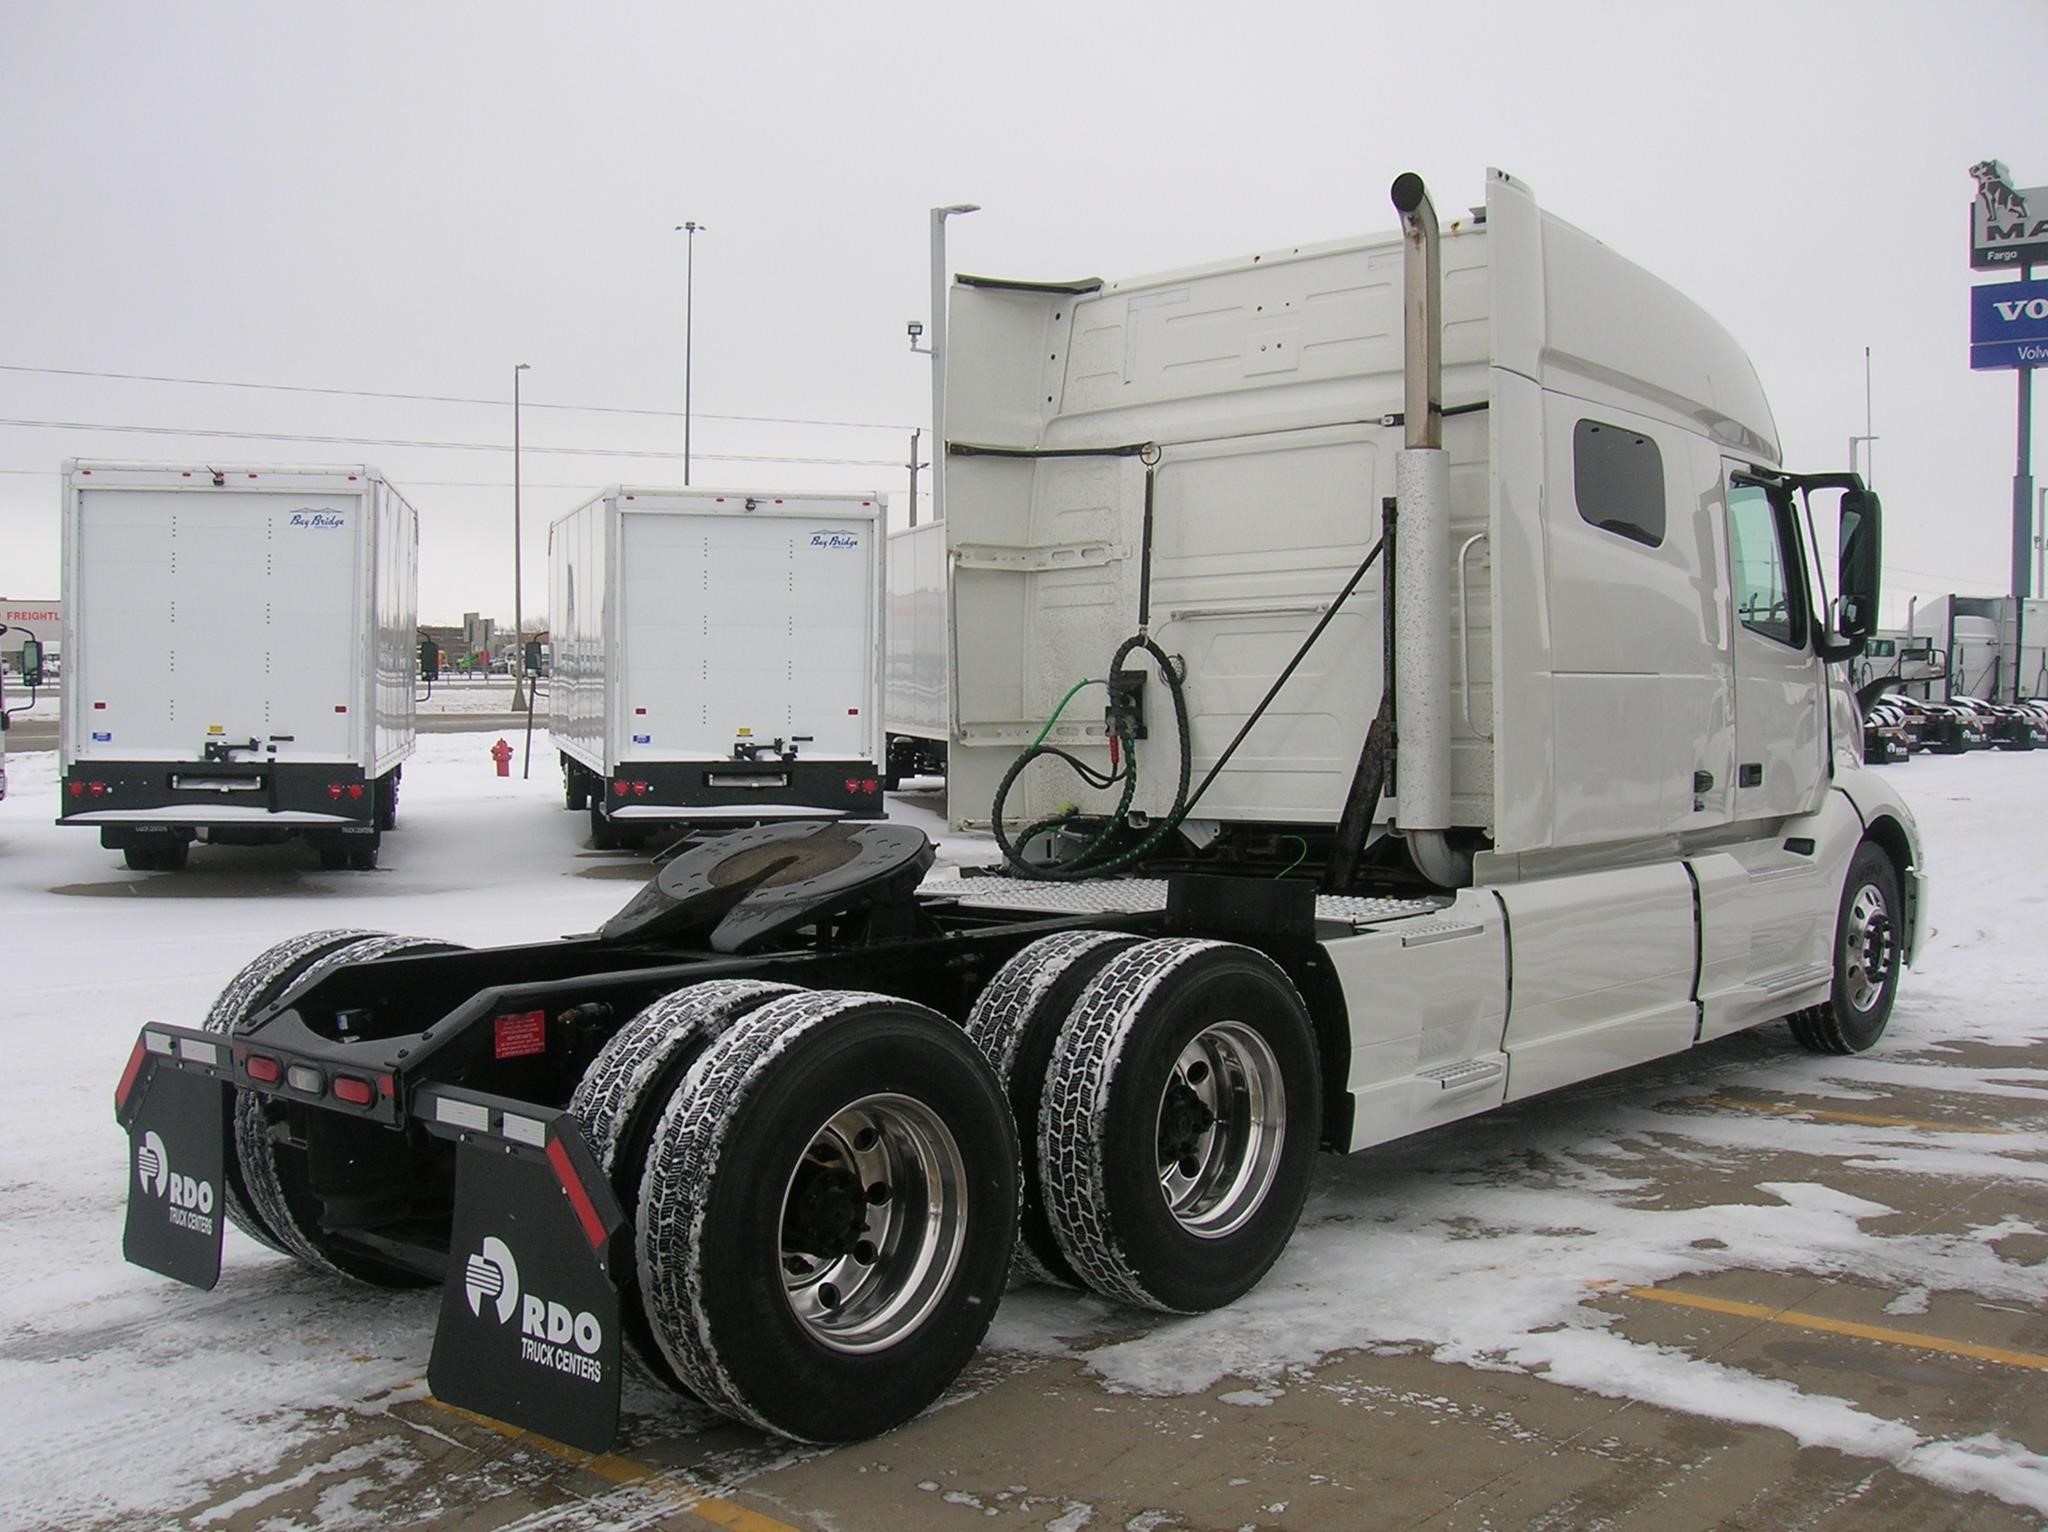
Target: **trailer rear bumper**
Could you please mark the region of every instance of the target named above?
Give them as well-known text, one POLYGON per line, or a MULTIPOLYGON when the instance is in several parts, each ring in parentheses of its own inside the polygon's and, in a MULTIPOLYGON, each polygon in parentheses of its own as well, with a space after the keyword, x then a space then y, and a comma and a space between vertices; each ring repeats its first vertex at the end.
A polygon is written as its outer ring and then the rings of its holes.
POLYGON ((62 815, 60 823, 83 825, 181 825, 199 827, 261 824, 340 828, 362 823, 366 817, 302 811, 273 811, 251 808, 192 808, 180 806, 165 806, 153 809, 128 811, 112 810, 62 815))
POLYGON ((591 785, 601 796, 605 817, 620 821, 725 821, 730 822, 881 817, 885 809, 880 770, 869 760, 764 760, 620 761, 609 777, 591 785))
POLYGON ((379 786, 360 765, 348 762, 222 761, 86 761, 72 762, 60 786, 58 823, 98 826, 294 826, 335 829, 371 826, 376 820, 379 786))

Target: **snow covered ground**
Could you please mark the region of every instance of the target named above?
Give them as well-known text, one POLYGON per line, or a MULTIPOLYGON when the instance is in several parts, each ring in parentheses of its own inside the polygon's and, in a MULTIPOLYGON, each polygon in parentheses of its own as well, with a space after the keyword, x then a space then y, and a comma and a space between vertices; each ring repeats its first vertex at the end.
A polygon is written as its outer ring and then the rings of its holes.
MULTIPOLYGON (((2048 818, 2048 756, 1978 756, 1895 768, 1930 842, 1936 938, 1907 982, 1888 1038, 1868 1056, 1821 1062, 1788 1049, 1779 1029, 1717 1052, 1715 1064, 1580 1088, 1566 1110, 1514 1111, 1323 1167, 1300 1233, 1267 1282, 1226 1312, 1158 1321, 1067 1294, 1022 1288, 1007 1298, 988 1343, 996 1354, 1077 1358, 1111 1391, 1175 1396, 1243 1380, 1224 1400, 1254 1410, 1286 1389, 1297 1370, 1335 1353, 1397 1350, 1471 1367, 1540 1373, 1569 1387, 1720 1420, 1772 1427, 1959 1492, 1980 1492, 2048 1516, 2048 1460, 2026 1446, 2041 1420, 1949 1439, 1925 1422, 1631 1336, 1604 1292, 1739 1271, 1853 1279, 1887 1289, 1901 1328, 1949 1291, 2037 1314, 2048 1299, 2047 1231, 1985 1199, 1943 1233, 1897 1227, 1889 1203, 1814 1179, 1775 1181, 1706 1203, 1651 1195, 1650 1146, 1713 1166, 1790 1156, 1895 1179, 2038 1187, 2048 1182, 2048 818), (1856 1105, 1899 1086, 1926 1086, 1998 1114, 1999 1136, 1853 1122, 1856 1105), (1832 1096, 1841 1118, 1704 1110, 1718 1094, 1832 1096)), ((484 734, 423 736, 377 873, 320 873, 304 848, 195 850, 188 874, 132 875, 87 832, 54 828, 55 757, 12 755, 0 823, 0 917, 11 955, 0 1036, 10 1089, 0 1119, 0 1443, 0 1522, 49 1527, 160 1520, 233 1475, 262 1481, 340 1419, 373 1415, 421 1395, 435 1300, 339 1287, 229 1233, 221 1287, 202 1295, 121 1263, 126 1153, 110 1094, 142 1020, 195 1021, 231 972, 272 942, 314 927, 366 926, 486 945, 591 929, 632 893, 631 860, 587 851, 583 816, 563 812, 553 761, 537 752, 531 780, 493 776, 484 734)), ((363 1447, 364 1481, 405 1476, 404 1446, 363 1447)), ((342 1493, 320 1515, 332 1527, 376 1524, 342 1493)), ((933 814, 901 799, 895 814, 938 832, 933 814)), ((984 845, 962 839, 945 858, 980 857, 984 845)), ((666 1408, 629 1389, 629 1413, 666 1408)))

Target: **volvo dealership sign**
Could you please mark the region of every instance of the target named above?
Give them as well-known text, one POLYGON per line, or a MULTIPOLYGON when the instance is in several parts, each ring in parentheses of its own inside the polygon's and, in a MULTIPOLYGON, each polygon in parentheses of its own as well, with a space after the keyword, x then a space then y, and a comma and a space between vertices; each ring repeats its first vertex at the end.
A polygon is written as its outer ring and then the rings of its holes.
POLYGON ((2037 280, 2014 283, 1987 283, 1971 288, 1971 369, 1976 370, 2048 366, 2048 281, 2037 280))
POLYGON ((1971 265, 1973 269, 2008 269, 2034 263, 2048 263, 2048 187, 2014 188, 2004 163, 1987 159, 1971 167, 1970 174, 1977 181, 1978 193, 1972 207, 1971 265))

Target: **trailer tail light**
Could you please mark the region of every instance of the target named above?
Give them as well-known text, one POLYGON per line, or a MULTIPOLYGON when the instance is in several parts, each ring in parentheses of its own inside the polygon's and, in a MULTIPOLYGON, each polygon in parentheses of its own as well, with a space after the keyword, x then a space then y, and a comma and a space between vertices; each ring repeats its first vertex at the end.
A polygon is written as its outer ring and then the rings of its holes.
POLYGON ((277 1084, 282 1077, 283 1072, 281 1062, 272 1056, 251 1053, 245 1061, 246 1072, 252 1079, 265 1084, 277 1084))
POLYGON ((526 1012, 501 1014, 493 1019, 494 1056, 499 1060, 536 1055, 546 1051, 546 1013, 541 1009, 526 1012))
POLYGON ((356 802, 363 798, 365 789, 363 784, 359 782, 349 783, 328 783, 327 790, 331 801, 338 801, 345 797, 356 802))
POLYGON ((623 797, 629 792, 629 784, 624 781, 615 781, 611 787, 615 796, 623 797))
POLYGON ((294 1090, 316 1096, 324 1093, 324 1079, 319 1069, 312 1065, 300 1063, 290 1065, 286 1072, 286 1083, 294 1090))
POLYGON ((621 779, 612 782, 612 794, 620 799, 628 796, 647 797, 653 790, 649 781, 639 779, 631 780, 621 779))
POLYGON ((376 1095, 375 1087, 369 1081, 346 1075, 337 1075, 332 1082, 332 1090, 335 1097, 342 1102, 363 1108, 371 1105, 376 1095))

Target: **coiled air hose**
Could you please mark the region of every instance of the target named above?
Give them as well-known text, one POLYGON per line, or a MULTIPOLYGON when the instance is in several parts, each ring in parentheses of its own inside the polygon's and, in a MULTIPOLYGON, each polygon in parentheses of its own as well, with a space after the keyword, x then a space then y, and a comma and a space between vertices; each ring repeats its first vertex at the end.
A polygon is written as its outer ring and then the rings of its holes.
POLYGON ((1148 636, 1141 633, 1125 640, 1115 652, 1109 672, 1116 675, 1132 652, 1142 649, 1154 660, 1167 687, 1175 723, 1179 759, 1177 787, 1171 809, 1139 841, 1118 852, 1110 844, 1125 826, 1138 783, 1136 740, 1127 717, 1116 712, 1113 739, 1122 761, 1118 768, 1105 776, 1068 752, 1043 743, 1044 735, 1014 760, 995 791, 991 826, 1007 865, 1019 876, 1046 881, 1069 881, 1109 874, 1133 865, 1151 853, 1178 825, 1187 812, 1191 765, 1190 732, 1184 688, 1175 661, 1148 636), (1103 789, 1122 782, 1120 800, 1085 846, 1074 856, 1057 865, 1037 865, 1026 860, 1022 850, 1035 836, 1060 830, 1083 817, 1077 810, 1058 813, 1031 823, 1012 841, 1004 829, 1003 815, 1009 790, 1025 768, 1042 756, 1058 757, 1092 785, 1103 789))
MULTIPOLYGON (((1114 755, 1121 755, 1121 766, 1105 775, 1068 752, 1043 744, 1052 722, 1010 766, 995 792, 992 808, 992 831, 1008 867, 1020 877, 1049 881, 1069 881, 1115 873, 1135 864, 1151 853, 1185 820, 1383 551, 1386 538, 1377 540, 1192 794, 1190 729, 1183 681, 1174 660, 1143 632, 1124 640, 1114 655, 1109 672, 1115 675, 1132 652, 1141 648, 1155 661, 1171 698, 1178 748, 1178 779, 1172 807, 1138 842, 1121 851, 1110 851, 1111 839, 1126 826, 1138 779, 1136 742, 1126 715, 1112 709, 1114 755), (1058 831, 1083 817, 1078 810, 1066 810, 1028 824, 1013 843, 1004 830, 1003 813, 1011 786, 1028 765, 1043 756, 1058 757, 1092 786, 1105 789, 1121 781, 1123 789, 1116 807, 1078 854, 1055 866, 1029 863, 1022 850, 1037 835, 1058 831)), ((1073 686, 1059 704, 1061 710, 1088 681, 1073 686)))

